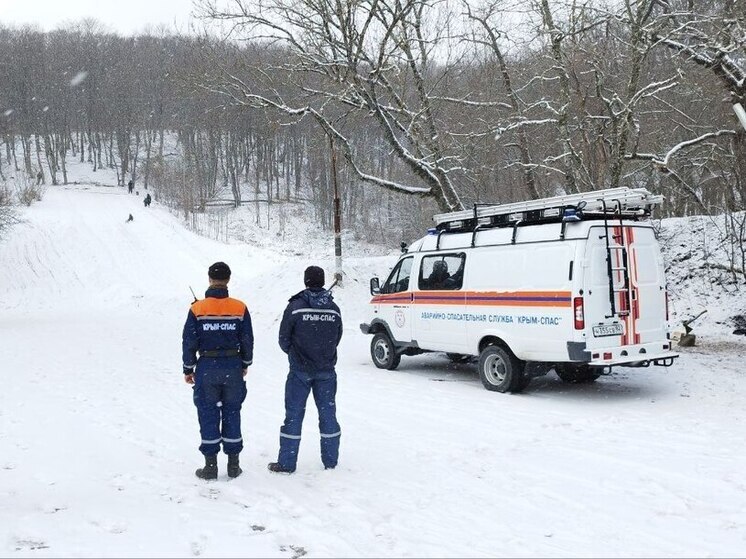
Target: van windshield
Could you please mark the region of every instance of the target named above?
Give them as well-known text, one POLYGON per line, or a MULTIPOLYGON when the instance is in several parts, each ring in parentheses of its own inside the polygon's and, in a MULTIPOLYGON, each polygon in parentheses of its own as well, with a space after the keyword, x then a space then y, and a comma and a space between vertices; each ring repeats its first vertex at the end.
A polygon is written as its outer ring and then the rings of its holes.
POLYGON ((399 262, 392 271, 381 289, 381 293, 395 293, 405 291, 409 288, 409 281, 411 274, 413 261, 413 257, 408 257, 399 262))

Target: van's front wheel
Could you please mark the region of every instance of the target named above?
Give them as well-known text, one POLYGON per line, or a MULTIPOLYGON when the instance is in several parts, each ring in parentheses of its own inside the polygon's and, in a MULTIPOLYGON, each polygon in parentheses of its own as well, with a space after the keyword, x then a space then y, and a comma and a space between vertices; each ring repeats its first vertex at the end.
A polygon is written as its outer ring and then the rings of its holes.
POLYGON ((375 334, 371 342, 371 356, 375 366, 382 369, 393 370, 397 368, 401 360, 401 355, 396 353, 396 349, 391 339, 386 333, 381 332, 375 334))
POLYGON ((514 356, 507 350, 499 346, 489 345, 483 349, 480 354, 478 367, 481 381, 486 390, 502 392, 521 392, 527 385, 525 371, 525 363, 514 356))

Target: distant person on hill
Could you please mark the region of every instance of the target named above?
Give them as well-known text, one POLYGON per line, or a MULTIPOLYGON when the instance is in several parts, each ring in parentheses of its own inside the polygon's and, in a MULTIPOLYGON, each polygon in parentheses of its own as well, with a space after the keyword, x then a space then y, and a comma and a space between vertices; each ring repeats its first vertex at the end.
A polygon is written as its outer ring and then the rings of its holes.
POLYGON ((148 193, 144 199, 143 202, 145 207, 149 207, 151 203, 152 199, 149 193, 148 193))
POLYGON ((126 220, 127 224, 128 222, 132 222, 134 219, 132 214, 130 212, 128 219, 126 220))
POLYGON ((44 181, 44 175, 42 170, 39 170, 36 176, 37 181, 36 184, 37 185, 41 185, 44 181))
POLYGON ((193 401, 197 408, 201 439, 199 449, 205 458, 205 466, 196 470, 195 475, 204 480, 216 479, 218 474, 217 457, 221 447, 228 456, 227 475, 233 479, 242 473, 239 463, 239 455, 243 448, 240 411, 247 394, 244 378, 252 362, 254 339, 250 314, 244 302, 229 297, 227 287, 231 274, 229 266, 223 262, 216 262, 208 268, 209 287, 203 300, 196 301, 191 305, 182 334, 183 368, 185 382, 193 385, 193 401))
POLYGON ((130 194, 133 192, 134 188, 134 181, 132 180, 131 179, 128 183, 128 193, 130 194))
POLYGON ((280 473, 293 473, 296 468, 301 437, 301 432, 308 396, 312 391, 318 411, 321 459, 326 470, 337 467, 341 432, 336 416, 336 404, 337 378, 335 367, 337 359, 337 347, 341 339, 343 330, 340 309, 333 301, 331 293, 323 288, 325 281, 323 269, 317 266, 309 266, 304 272, 304 281, 306 289, 290 298, 280 326, 279 343, 282 350, 289 355, 289 371, 285 387, 285 419, 280 431, 280 444, 278 460, 267 465, 270 471, 280 473))

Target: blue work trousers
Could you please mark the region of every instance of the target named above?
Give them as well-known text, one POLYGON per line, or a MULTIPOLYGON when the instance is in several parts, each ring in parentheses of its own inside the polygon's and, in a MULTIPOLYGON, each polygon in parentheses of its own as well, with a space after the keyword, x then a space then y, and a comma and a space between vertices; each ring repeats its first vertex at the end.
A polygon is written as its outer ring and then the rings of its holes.
POLYGON ((194 402, 197 407, 201 438, 199 449, 206 457, 218 454, 222 441, 223 449, 226 454, 239 454, 243 448, 240 411, 247 394, 247 388, 240 369, 227 371, 223 370, 215 370, 197 371, 193 393, 194 402))
POLYGON ((302 427, 308 396, 312 392, 318 410, 321 454, 322 462, 326 468, 333 468, 337 465, 341 432, 336 416, 336 401, 337 379, 335 371, 314 373, 310 374, 291 370, 287 378, 285 392, 285 420, 280 432, 280 448, 278 462, 284 469, 295 470, 297 462, 302 427))

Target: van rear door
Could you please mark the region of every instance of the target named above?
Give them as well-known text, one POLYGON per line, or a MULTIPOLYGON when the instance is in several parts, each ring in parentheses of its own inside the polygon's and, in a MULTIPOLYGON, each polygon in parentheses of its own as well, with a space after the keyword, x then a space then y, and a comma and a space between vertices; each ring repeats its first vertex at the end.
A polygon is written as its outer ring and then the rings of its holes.
POLYGON ((604 226, 594 226, 590 228, 583 263, 584 275, 582 285, 583 311, 585 322, 585 339, 587 349, 616 347, 627 344, 628 325, 626 318, 629 313, 625 288, 624 255, 621 249, 623 245, 616 241, 622 239, 615 237, 617 228, 609 227, 609 235, 613 288, 610 284, 605 233, 604 226))
POLYGON ((630 259, 630 281, 632 288, 632 302, 629 343, 634 344, 648 343, 667 339, 666 297, 664 265, 658 242, 653 229, 648 227, 625 227, 625 237, 629 247, 630 259))
POLYGON ((605 233, 603 226, 590 228, 584 263, 585 274, 583 295, 585 316, 586 345, 588 349, 626 346, 665 340, 667 328, 665 302, 664 267, 657 240, 652 227, 609 224, 609 253, 611 257, 611 275, 613 280, 610 284, 605 233))

